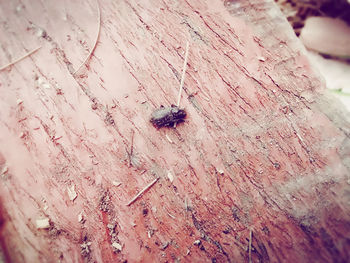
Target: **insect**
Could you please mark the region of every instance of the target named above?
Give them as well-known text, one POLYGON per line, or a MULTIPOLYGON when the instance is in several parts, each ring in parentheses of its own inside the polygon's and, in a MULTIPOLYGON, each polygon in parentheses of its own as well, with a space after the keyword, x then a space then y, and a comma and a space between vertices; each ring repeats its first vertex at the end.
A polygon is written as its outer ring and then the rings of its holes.
POLYGON ((172 105, 170 106, 172 107, 164 107, 162 104, 161 107, 153 112, 150 120, 153 125, 157 128, 165 127, 169 127, 173 126, 178 123, 183 122, 186 116, 186 112, 184 109, 180 109, 178 106, 172 105))

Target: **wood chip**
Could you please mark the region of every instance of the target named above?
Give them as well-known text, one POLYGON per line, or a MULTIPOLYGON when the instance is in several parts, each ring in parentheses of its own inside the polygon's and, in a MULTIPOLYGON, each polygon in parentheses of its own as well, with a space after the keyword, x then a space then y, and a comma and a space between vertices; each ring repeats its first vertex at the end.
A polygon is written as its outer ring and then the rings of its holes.
POLYGON ((49 218, 43 218, 41 219, 37 219, 36 221, 36 225, 37 229, 46 229, 50 227, 50 225, 49 218))
POLYGON ((80 214, 79 212, 78 218, 78 222, 83 223, 84 220, 84 216, 82 212, 80 214))
POLYGON ((172 183, 174 179, 174 176, 171 171, 168 171, 167 176, 170 182, 172 183))
POLYGON ((112 184, 117 187, 121 185, 122 183, 118 181, 112 181, 112 184))
POLYGON ((171 143, 173 143, 173 142, 168 135, 169 134, 165 134, 167 140, 171 143))
POLYGON ((117 242, 113 242, 112 245, 112 247, 120 251, 122 250, 122 245, 117 242))
POLYGON ((199 246, 201 243, 201 241, 199 240, 195 240, 193 244, 197 246, 199 246))
POLYGON ((77 193, 75 191, 75 185, 70 186, 72 187, 67 187, 67 192, 70 200, 73 201, 76 199, 77 195, 77 193))
POLYGON ((176 217, 171 214, 168 212, 167 211, 168 216, 174 219, 176 219, 176 217))
POLYGON ((0 172, 1 176, 4 176, 7 172, 8 174, 8 170, 9 170, 7 166, 4 166, 0 172))

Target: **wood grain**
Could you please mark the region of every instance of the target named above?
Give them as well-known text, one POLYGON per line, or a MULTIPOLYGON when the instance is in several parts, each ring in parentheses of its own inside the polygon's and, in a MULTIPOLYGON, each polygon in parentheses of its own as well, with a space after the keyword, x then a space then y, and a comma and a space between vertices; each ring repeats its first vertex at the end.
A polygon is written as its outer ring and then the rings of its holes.
POLYGON ((308 62, 304 49, 281 13, 272 1, 194 1, 142 0, 99 1, 101 20, 99 38, 91 57, 78 73, 74 74, 94 46, 98 20, 96 1, 1 1, 0 6, 0 33, 1 37, 0 67, 38 46, 43 46, 36 53, 0 72, 0 153, 1 243, 4 256, 7 262, 164 262, 249 262, 249 235, 252 230, 251 262, 345 262, 350 255, 349 171, 350 167, 349 119, 339 104, 324 89, 324 83, 308 62), (149 121, 151 113, 161 105, 175 105, 187 40, 191 46, 189 54, 181 106, 187 110, 187 120, 174 129, 155 129, 149 121), (130 206, 124 205, 157 176, 159 181, 130 206), (37 230, 36 219, 49 218, 51 227, 37 230), (77 196, 72 202, 68 194, 73 185, 77 196), (113 181, 121 182, 120 186, 114 186, 113 181))

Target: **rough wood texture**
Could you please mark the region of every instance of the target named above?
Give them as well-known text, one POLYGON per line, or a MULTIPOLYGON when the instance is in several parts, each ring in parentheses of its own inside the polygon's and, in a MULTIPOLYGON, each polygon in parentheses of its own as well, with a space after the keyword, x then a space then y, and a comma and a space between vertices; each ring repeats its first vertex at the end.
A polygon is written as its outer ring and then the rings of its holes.
POLYGON ((0 153, 1 243, 4 256, 9 262, 162 262, 248 262, 249 238, 252 230, 251 252, 252 262, 344 262, 350 257, 349 122, 340 108, 324 91, 324 86, 304 55, 304 50, 273 1, 170 1, 166 0, 136 1, 100 1, 101 25, 97 46, 86 66, 73 75, 93 47, 99 25, 97 1, 10 1, 0 0, 0 66, 8 63, 32 49, 42 46, 36 53, 0 72, 0 153), (186 41, 191 41, 183 97, 180 105, 187 110, 187 120, 174 129, 155 129, 149 121, 151 113, 162 104, 166 106, 176 103, 186 41), (159 176, 158 181, 129 207, 125 205, 149 183, 159 176), (49 228, 37 229, 36 219, 50 218, 49 228))

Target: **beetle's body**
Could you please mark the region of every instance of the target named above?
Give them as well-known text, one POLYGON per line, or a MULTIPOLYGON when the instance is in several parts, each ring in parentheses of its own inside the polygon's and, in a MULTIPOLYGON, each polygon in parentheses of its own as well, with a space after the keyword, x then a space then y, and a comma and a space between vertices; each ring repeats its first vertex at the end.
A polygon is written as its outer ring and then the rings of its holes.
POLYGON ((150 120, 153 125, 158 128, 165 127, 169 127, 174 126, 175 122, 176 124, 182 122, 183 122, 186 116, 186 113, 184 109, 180 109, 180 108, 174 105, 171 105, 171 107, 166 107, 162 106, 158 109, 153 112, 151 116, 151 120, 150 120))

